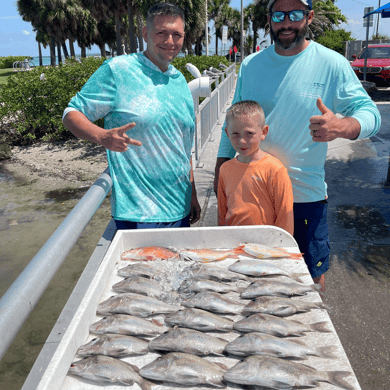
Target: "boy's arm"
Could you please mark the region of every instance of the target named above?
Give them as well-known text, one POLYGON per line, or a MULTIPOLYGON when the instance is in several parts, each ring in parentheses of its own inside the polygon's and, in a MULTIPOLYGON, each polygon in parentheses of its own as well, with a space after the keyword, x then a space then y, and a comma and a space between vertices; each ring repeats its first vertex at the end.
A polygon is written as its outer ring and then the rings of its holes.
POLYGON ((275 209, 275 213, 276 217, 274 225, 279 227, 285 230, 293 236, 294 230, 293 207, 293 192, 291 182, 286 167, 277 171, 274 177, 274 186, 273 184, 274 191, 275 209))
POLYGON ((218 190, 217 194, 218 204, 218 226, 226 226, 227 203, 227 200, 226 195, 224 189, 223 180, 221 179, 218 184, 218 190))
POLYGON ((215 169, 214 186, 214 191, 216 195, 218 195, 219 179, 219 174, 221 165, 225 162, 230 160, 230 158, 218 157, 217 157, 215 169))

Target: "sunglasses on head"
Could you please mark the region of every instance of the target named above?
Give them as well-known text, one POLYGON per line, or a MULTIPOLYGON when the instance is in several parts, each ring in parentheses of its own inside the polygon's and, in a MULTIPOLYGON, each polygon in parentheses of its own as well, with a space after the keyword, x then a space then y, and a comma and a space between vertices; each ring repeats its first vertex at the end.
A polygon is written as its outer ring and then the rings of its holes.
POLYGON ((310 11, 306 10, 294 10, 292 11, 286 12, 280 11, 276 11, 269 14, 273 22, 279 23, 283 22, 287 14, 291 22, 296 22, 301 21, 304 17, 305 15, 309 14, 310 11))

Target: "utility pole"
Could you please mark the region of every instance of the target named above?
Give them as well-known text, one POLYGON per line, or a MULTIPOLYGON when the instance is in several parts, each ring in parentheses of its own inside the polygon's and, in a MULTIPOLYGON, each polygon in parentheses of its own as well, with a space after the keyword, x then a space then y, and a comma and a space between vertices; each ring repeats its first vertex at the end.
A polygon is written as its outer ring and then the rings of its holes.
POLYGON ((206 56, 210 55, 209 54, 208 37, 208 17, 207 0, 206 0, 205 4, 206 10, 206 19, 205 32, 206 48, 206 56))
MULTIPOLYGON (((381 15, 379 12, 377 15, 377 25, 376 32, 376 36, 378 36, 379 24, 379 19, 381 15)), ((378 8, 380 8, 381 4, 381 0, 379 0, 378 8)))
POLYGON ((241 0, 241 40, 240 44, 241 48, 240 53, 241 51, 241 64, 244 58, 244 31, 243 14, 243 0, 241 0))

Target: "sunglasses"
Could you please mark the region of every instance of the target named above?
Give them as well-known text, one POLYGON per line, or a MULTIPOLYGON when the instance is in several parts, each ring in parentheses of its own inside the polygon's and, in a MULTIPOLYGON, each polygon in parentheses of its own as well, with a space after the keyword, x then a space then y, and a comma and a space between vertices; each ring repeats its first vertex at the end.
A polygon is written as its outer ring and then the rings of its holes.
POLYGON ((283 22, 287 14, 291 22, 296 22, 301 21, 304 17, 305 15, 309 14, 310 11, 306 10, 295 10, 287 12, 280 11, 276 11, 269 14, 273 22, 278 23, 279 23, 283 22))

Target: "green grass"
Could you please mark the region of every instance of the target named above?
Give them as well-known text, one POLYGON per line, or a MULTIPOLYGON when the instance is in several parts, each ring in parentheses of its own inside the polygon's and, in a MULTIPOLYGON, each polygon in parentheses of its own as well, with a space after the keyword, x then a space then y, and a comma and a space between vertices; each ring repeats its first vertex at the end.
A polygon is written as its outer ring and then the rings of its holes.
POLYGON ((8 77, 13 74, 14 74, 14 71, 11 69, 0 69, 0 86, 6 84, 7 82, 8 77))

